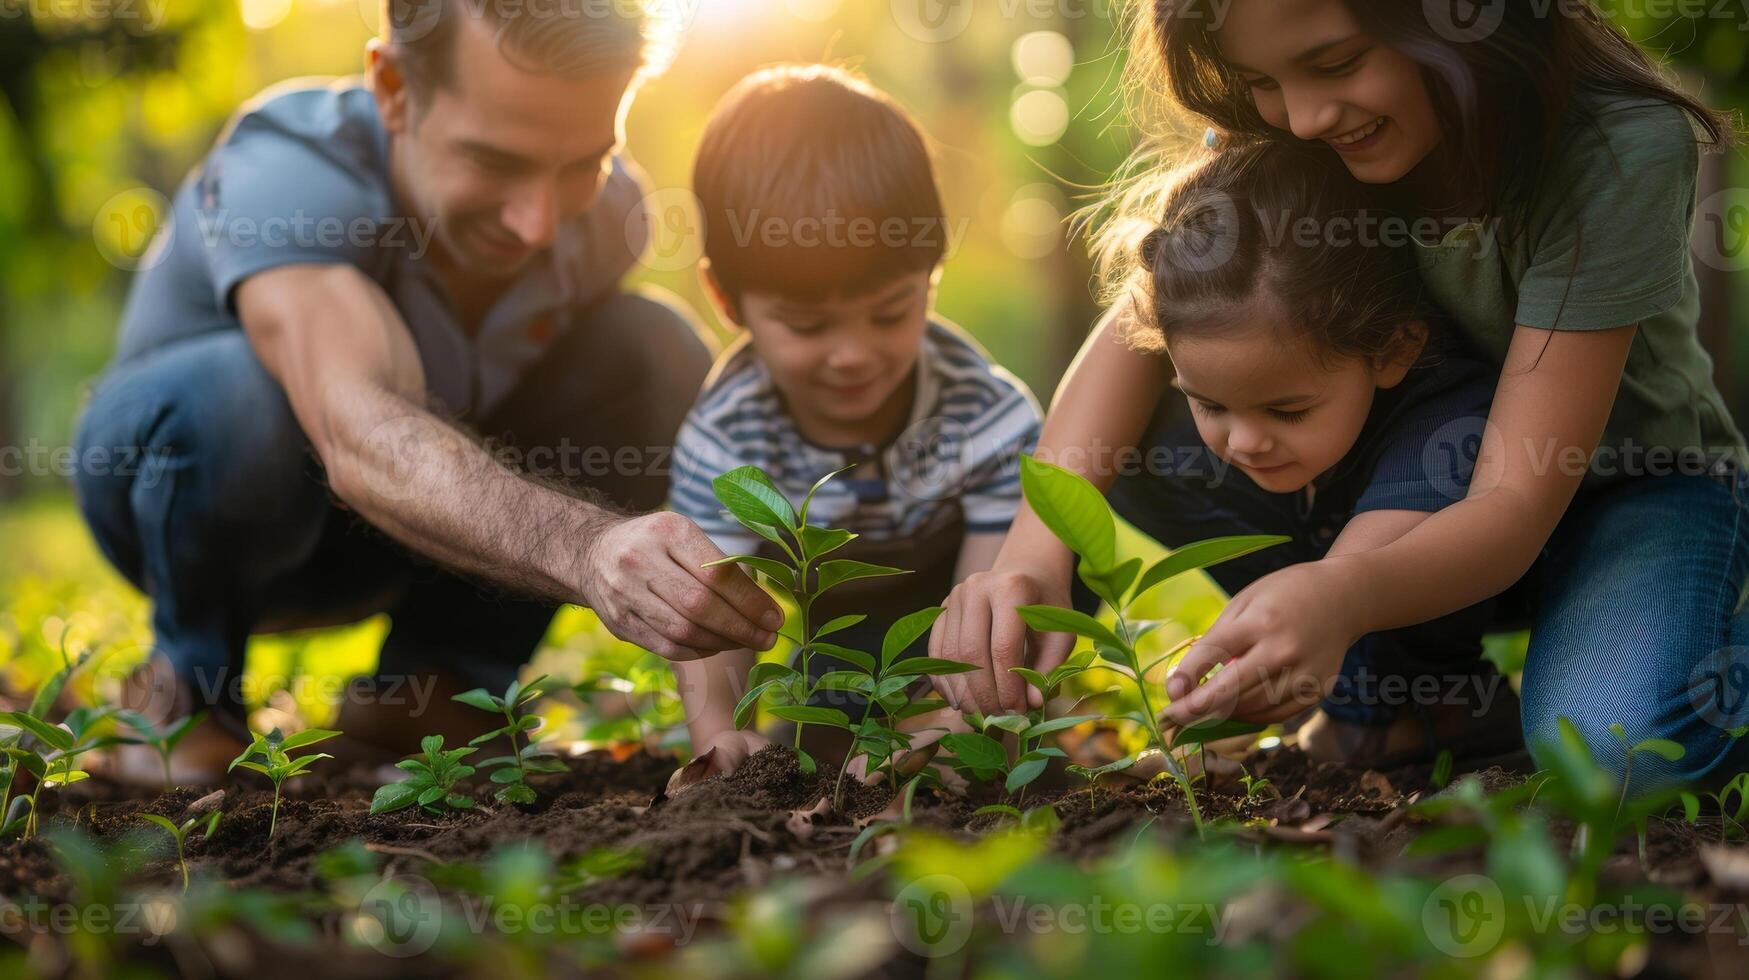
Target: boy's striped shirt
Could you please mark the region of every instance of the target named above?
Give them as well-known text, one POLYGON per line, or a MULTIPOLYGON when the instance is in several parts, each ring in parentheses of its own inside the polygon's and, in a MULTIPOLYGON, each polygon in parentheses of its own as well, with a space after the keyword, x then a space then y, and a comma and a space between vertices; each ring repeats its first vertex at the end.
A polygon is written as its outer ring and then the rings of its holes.
POLYGON ((769 374, 744 335, 719 360, 678 436, 668 507, 698 523, 726 554, 752 554, 761 540, 732 519, 712 494, 713 477, 741 465, 758 465, 797 505, 819 477, 855 463, 814 496, 809 523, 847 529, 874 540, 907 538, 956 501, 963 508, 967 534, 1007 532, 1021 500, 1018 455, 1035 449, 1041 421, 1037 402, 1024 384, 998 365, 960 328, 935 318, 928 327, 919 357, 916 397, 906 427, 890 445, 843 450, 821 447, 803 439, 783 405, 769 374))

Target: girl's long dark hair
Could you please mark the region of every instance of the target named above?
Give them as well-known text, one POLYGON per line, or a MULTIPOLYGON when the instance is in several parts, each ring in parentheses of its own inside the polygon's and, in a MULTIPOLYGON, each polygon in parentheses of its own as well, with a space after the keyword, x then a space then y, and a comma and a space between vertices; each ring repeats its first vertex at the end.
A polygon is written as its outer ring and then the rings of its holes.
MULTIPOLYGON (((1536 194, 1572 120, 1597 125, 1581 95, 1659 101, 1684 111, 1713 146, 1732 141, 1733 121, 1680 90, 1638 46, 1589 3, 1548 4, 1544 13, 1523 0, 1502 0, 1500 25, 1476 40, 1452 41, 1428 22, 1424 4, 1410 0, 1343 0, 1363 29, 1421 65, 1446 144, 1446 182, 1465 193, 1453 206, 1472 217, 1506 217, 1536 194)), ((1142 146, 1113 183, 1109 196, 1085 215, 1101 225, 1094 247, 1109 286, 1121 284, 1139 229, 1154 214, 1160 191, 1149 177, 1170 162, 1186 133, 1206 125, 1235 136, 1286 137, 1263 121, 1243 80, 1225 64, 1210 28, 1219 9, 1215 0, 1131 0, 1129 11, 1131 119, 1142 129, 1142 146)))

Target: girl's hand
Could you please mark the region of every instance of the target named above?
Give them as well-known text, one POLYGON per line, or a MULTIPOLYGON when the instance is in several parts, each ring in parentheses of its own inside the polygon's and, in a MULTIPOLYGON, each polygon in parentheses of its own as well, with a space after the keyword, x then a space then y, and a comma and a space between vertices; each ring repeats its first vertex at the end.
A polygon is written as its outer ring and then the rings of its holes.
POLYGON ((1016 611, 1021 606, 1040 603, 1068 608, 1071 604, 1069 582, 1026 570, 1004 570, 1000 568, 971 575, 951 591, 929 637, 930 657, 973 664, 980 670, 954 675, 934 675, 933 688, 956 710, 990 715, 1020 713, 1039 706, 1037 692, 1009 668, 1028 665, 1027 654, 1030 645, 1033 668, 1045 674, 1068 657, 1076 638, 1068 633, 1031 633, 1016 611))
POLYGON ((1359 637, 1359 614, 1342 575, 1335 573, 1336 562, 1329 560, 1292 565, 1258 579, 1235 596, 1205 635, 1193 645, 1167 679, 1168 706, 1163 717, 1186 726, 1200 720, 1232 718, 1259 723, 1280 722, 1319 702, 1330 689, 1349 648, 1359 637), (1199 681, 1218 664, 1226 665, 1204 684, 1199 681))

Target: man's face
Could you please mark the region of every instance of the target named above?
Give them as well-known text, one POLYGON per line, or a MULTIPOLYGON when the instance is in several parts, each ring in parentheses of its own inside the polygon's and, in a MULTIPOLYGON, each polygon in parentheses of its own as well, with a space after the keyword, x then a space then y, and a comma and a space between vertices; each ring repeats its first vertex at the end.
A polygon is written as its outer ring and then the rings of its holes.
POLYGON ((457 31, 451 82, 427 92, 409 93, 399 108, 379 99, 393 140, 399 191, 420 217, 436 221, 436 240, 452 263, 493 278, 512 275, 554 241, 559 225, 586 212, 594 204, 620 144, 630 76, 625 74, 578 79, 527 72, 513 65, 499 50, 490 24, 471 17, 457 31))

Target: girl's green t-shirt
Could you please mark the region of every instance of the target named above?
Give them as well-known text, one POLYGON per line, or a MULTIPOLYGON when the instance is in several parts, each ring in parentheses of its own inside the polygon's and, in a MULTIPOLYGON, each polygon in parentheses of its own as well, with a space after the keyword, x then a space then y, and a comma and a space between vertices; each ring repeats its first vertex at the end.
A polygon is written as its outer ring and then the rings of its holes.
MULTIPOLYGON (((1690 238, 1695 229, 1700 144, 1690 116, 1670 104, 1646 100, 1592 100, 1595 123, 1575 119, 1539 196, 1525 208, 1519 221, 1491 219, 1450 228, 1437 245, 1416 244, 1424 283, 1473 344, 1496 363, 1503 363, 1516 324, 1547 329, 1593 330, 1639 325, 1605 435, 1586 470, 1587 486, 1638 475, 1716 470, 1722 459, 1747 460, 1744 441, 1712 379, 1713 363, 1697 337, 1701 302, 1690 238)), ((1706 207, 1694 249, 1711 261, 1730 261, 1705 235, 1720 235, 1718 208, 1706 207)), ((1522 448, 1546 465, 1561 465, 1549 446, 1522 448)))

